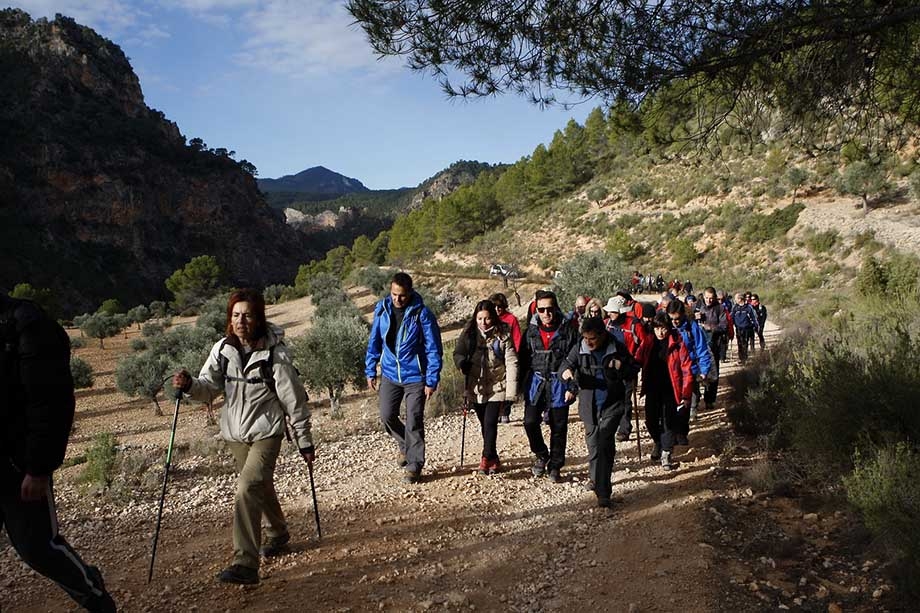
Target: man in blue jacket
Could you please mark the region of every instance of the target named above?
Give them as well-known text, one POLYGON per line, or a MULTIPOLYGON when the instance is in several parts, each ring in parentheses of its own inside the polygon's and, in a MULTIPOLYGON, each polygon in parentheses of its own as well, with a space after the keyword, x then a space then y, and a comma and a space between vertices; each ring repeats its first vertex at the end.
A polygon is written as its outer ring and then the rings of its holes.
POLYGON ((399 271, 391 280, 390 293, 376 305, 366 356, 366 375, 369 388, 378 391, 380 418, 386 430, 396 441, 399 447, 398 464, 406 469, 404 479, 407 483, 418 483, 425 460, 424 417, 425 403, 436 390, 442 365, 443 352, 440 331, 436 318, 424 304, 420 295, 414 291, 411 276, 399 271), (406 423, 401 422, 399 412, 402 399, 406 399, 406 423), (377 373, 378 362, 381 370, 381 380, 378 386, 377 373))

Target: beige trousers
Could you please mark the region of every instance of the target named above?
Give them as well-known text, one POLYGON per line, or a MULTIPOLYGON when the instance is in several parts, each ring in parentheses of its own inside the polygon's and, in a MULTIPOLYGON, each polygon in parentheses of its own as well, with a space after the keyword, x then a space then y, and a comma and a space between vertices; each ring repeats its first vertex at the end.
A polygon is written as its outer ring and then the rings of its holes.
POLYGON ((258 570, 261 541, 261 518, 265 517, 267 537, 283 536, 289 531, 275 490, 273 480, 276 463, 282 443, 282 437, 278 436, 249 443, 228 442, 228 446, 234 457, 238 475, 234 509, 233 528, 234 563, 258 570))

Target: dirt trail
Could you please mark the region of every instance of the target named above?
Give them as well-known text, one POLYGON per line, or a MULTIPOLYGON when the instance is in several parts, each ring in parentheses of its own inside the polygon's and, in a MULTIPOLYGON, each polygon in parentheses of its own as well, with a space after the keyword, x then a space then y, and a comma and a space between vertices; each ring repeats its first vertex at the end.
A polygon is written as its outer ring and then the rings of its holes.
MULTIPOLYGON (((719 611, 724 583, 719 559, 709 541, 712 523, 709 502, 717 492, 733 486, 719 469, 721 445, 727 429, 721 400, 716 410, 701 413, 691 432, 689 448, 679 448, 680 469, 667 473, 647 460, 651 444, 642 425, 643 461, 638 460, 635 438, 618 446, 612 511, 596 508, 594 495, 582 488, 588 474, 583 429, 573 410, 568 439, 568 461, 560 485, 530 476, 531 458, 516 405, 511 425, 500 427, 498 447, 506 471, 490 478, 471 474, 482 444, 474 415, 467 422, 466 465, 458 471, 462 419, 457 413, 427 421, 428 462, 421 485, 402 485, 392 442, 379 431, 355 434, 321 446, 315 470, 324 538, 316 540, 306 469, 292 449, 286 449, 278 467, 277 486, 294 536, 294 552, 262 565, 260 586, 241 588, 219 584, 214 577, 230 558, 230 517, 234 478, 225 454, 218 460, 184 452, 176 462, 168 494, 154 583, 145 582, 156 504, 156 488, 144 490, 127 503, 82 495, 74 484, 75 468, 61 472, 58 490, 62 531, 87 560, 99 566, 124 611, 366 611, 478 610, 557 611, 575 606, 584 611, 719 611)), ((74 611, 64 594, 24 567, 5 543, 0 548, 0 605, 3 611, 74 611)), ((166 443, 170 415, 154 419, 148 404, 138 401, 91 416, 81 407, 78 436, 84 443, 88 432, 119 426, 133 444, 166 443), (145 425, 133 424, 124 410, 143 412, 145 425)), ((178 442, 213 440, 200 412, 183 415, 178 442)), ((349 415, 373 423, 375 400, 366 395, 351 403, 349 415)))

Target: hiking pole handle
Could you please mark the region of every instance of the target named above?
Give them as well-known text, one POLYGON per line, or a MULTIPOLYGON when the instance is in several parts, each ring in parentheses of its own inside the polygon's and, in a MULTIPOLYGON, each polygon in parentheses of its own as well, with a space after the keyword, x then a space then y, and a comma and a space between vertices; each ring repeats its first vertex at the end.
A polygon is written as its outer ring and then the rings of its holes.
POLYGON ((177 388, 174 390, 175 402, 175 407, 173 421, 167 451, 165 462, 164 476, 159 503, 148 572, 148 585, 152 580, 154 567, 165 499, 174 444, 180 405, 182 397, 182 390, 177 388))

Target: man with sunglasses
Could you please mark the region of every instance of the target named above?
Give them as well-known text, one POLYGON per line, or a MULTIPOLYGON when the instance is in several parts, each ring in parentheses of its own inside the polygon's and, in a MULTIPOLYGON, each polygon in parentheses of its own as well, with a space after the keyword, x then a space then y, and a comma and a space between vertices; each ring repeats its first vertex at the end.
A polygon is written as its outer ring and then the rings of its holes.
POLYGON ((579 340, 578 331, 567 323, 558 303, 556 295, 552 291, 540 290, 535 295, 536 318, 529 325, 522 343, 519 358, 519 368, 524 374, 524 387, 525 403, 524 426, 532 451, 536 457, 531 473, 538 477, 546 474, 553 483, 561 481, 560 471, 565 462, 569 409, 570 400, 566 399, 567 384, 560 379, 558 372, 562 362, 579 340), (543 410, 549 412, 550 444, 548 448, 544 440, 541 428, 543 410))

